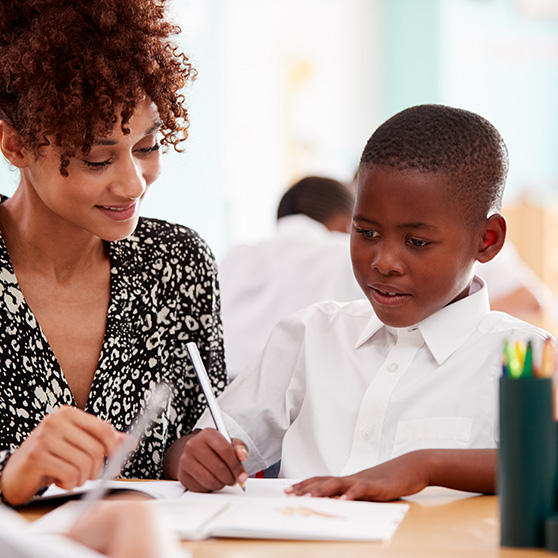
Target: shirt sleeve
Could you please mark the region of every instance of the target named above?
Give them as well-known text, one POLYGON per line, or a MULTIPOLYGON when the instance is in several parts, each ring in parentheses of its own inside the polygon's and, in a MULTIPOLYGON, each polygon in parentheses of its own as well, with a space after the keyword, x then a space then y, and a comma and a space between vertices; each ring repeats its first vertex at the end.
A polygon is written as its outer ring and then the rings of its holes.
MULTIPOLYGON (((306 388, 306 378, 304 368, 304 343, 305 325, 299 318, 300 312, 279 323, 273 330, 262 353, 254 365, 246 369, 229 385, 218 399, 230 436, 242 439, 248 447, 249 455, 246 465, 248 473, 252 474, 274 463, 280 459, 283 438, 287 430, 299 414, 306 388)), ((215 427, 210 415, 207 410, 197 423, 196 428, 215 427)))

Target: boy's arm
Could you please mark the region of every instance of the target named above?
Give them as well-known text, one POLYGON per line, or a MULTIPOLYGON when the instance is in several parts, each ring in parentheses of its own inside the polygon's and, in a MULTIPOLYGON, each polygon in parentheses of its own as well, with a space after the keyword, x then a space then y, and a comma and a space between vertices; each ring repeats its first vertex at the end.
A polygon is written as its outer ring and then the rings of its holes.
POLYGON ((497 456, 497 449, 430 449, 411 452, 374 467, 346 477, 315 477, 294 485, 286 490, 290 494, 301 496, 306 495, 321 497, 339 496, 344 499, 357 500, 389 501, 413 494, 428 486, 441 486, 466 491, 484 493, 494 493, 496 484, 497 456))
POLYGON ((244 481, 246 473, 252 474, 276 462, 281 456, 281 442, 285 433, 298 413, 305 394, 303 372, 298 366, 299 356, 304 339, 304 325, 295 314, 279 323, 273 330, 259 359, 251 368, 244 371, 227 387, 218 399, 229 434, 232 439, 232 446, 216 429, 209 427, 214 425, 207 410, 193 428, 202 430, 177 440, 165 454, 164 476, 180 480, 189 490, 206 492, 244 481))

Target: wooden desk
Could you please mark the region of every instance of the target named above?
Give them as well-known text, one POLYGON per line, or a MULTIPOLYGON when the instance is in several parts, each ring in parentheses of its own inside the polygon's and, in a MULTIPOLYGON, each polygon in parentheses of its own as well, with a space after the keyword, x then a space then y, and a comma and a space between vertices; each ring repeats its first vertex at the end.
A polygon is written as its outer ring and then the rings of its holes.
MULTIPOLYGON (((438 488, 429 488, 418 495, 408 498, 411 508, 391 540, 386 543, 370 543, 270 541, 219 539, 195 542, 183 542, 184 547, 190 549, 194 558, 309 558, 395 557, 402 558, 412 557, 453 558, 469 557, 480 558, 516 558, 544 556, 558 556, 543 550, 503 548, 499 547, 499 518, 498 499, 494 496, 476 496, 438 488)), ((24 511, 23 515, 32 520, 46 512, 48 508, 42 507, 24 511)))

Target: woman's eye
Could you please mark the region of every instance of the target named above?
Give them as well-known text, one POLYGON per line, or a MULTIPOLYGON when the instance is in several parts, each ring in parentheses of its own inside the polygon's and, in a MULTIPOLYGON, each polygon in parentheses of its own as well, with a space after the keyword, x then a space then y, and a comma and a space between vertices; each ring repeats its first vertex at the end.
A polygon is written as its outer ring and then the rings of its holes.
POLYGON ((156 151, 160 149, 160 145, 161 144, 157 143, 152 146, 145 148, 143 148, 139 149, 140 152, 146 154, 148 154, 156 151))
POLYGON ((100 169, 105 167, 111 164, 110 160, 100 162, 84 161, 85 165, 93 169, 100 169))

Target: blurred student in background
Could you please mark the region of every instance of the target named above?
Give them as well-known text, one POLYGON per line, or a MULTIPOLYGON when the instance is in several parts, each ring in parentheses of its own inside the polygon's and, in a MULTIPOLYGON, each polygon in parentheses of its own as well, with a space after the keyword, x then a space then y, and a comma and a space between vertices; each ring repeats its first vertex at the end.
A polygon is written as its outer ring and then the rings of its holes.
POLYGON ((552 291, 521 258, 517 250, 511 241, 507 240, 504 246, 497 256, 489 262, 477 264, 476 273, 484 279, 487 284, 491 307, 494 310, 503 311, 526 321, 540 325, 546 316, 551 310, 553 299, 552 291))
POLYGON ((289 188, 280 201, 277 214, 277 233, 273 239, 253 245, 239 246, 231 250, 222 261, 219 272, 222 302, 222 314, 228 375, 231 380, 253 360, 262 349, 272 328, 282 318, 317 301, 326 300, 347 301, 364 297, 352 273, 349 250, 349 233, 355 197, 347 186, 336 180, 323 177, 313 176, 304 178, 289 188))

